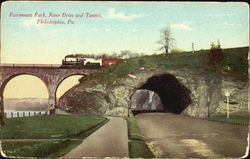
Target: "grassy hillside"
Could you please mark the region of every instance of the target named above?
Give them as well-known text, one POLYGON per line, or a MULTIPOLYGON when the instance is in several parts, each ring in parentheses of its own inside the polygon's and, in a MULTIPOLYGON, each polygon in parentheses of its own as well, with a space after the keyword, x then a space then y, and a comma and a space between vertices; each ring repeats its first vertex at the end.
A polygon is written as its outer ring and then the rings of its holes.
POLYGON ((59 138, 63 139, 68 138, 79 138, 86 137, 86 131, 107 120, 106 118, 92 115, 54 115, 56 114, 48 116, 27 117, 19 118, 5 118, 4 120, 6 124, 5 126, 1 127, 0 135, 0 139, 42 139, 59 138), (85 136, 80 135, 84 134, 85 136))
POLYGON ((223 49, 224 55, 224 59, 222 65, 223 72, 225 72, 224 74, 228 75, 234 78, 235 79, 246 81, 248 80, 248 62, 247 60, 249 47, 244 47, 240 48, 223 49))
POLYGON ((170 69, 176 69, 189 68, 198 69, 205 73, 210 72, 214 72, 219 73, 224 76, 231 76, 235 80, 241 80, 246 81, 248 78, 248 71, 247 73, 248 65, 247 57, 248 53, 248 47, 240 47, 242 48, 237 48, 223 49, 223 54, 224 58, 222 63, 214 66, 209 66, 207 63, 207 54, 210 50, 199 50, 194 53, 188 52, 184 52, 172 54, 168 56, 164 55, 166 54, 152 55, 144 56, 125 59, 123 63, 116 64, 109 67, 104 68, 94 73, 89 77, 85 77, 80 80, 84 81, 87 79, 91 78, 94 83, 94 81, 101 82, 106 82, 111 84, 130 73, 132 73, 137 70, 141 68, 148 69, 161 69, 163 70, 167 68, 170 69))
POLYGON ((3 152, 8 156, 23 157, 47 157, 54 158, 63 156, 71 150, 82 142, 82 140, 91 134, 103 125, 108 121, 108 119, 100 116, 92 115, 54 115, 47 116, 15 118, 4 118, 6 125, 0 128, 0 139, 13 139, 11 142, 3 142, 2 145, 3 152), (17 142, 15 139, 34 139, 34 141, 29 141, 17 142), (36 139, 48 139, 44 141, 36 141, 36 139), (49 139, 65 139, 63 140, 56 140, 54 141, 49 139))

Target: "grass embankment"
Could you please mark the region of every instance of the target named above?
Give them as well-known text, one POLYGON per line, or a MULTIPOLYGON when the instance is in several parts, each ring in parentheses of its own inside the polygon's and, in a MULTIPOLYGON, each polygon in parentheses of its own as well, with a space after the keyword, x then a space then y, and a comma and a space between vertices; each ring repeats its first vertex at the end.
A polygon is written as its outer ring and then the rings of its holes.
POLYGON ((139 57, 135 57, 127 59, 125 59, 123 63, 119 63, 99 70, 93 73, 92 73, 90 77, 83 77, 79 82, 91 79, 92 82, 104 82, 110 84, 115 84, 122 78, 130 73, 133 73, 142 68, 149 70, 156 70, 164 72, 164 71, 172 69, 194 69, 204 72, 204 76, 210 76, 210 74, 214 74, 216 71, 220 75, 233 77, 233 79, 247 81, 248 79, 248 71, 247 73, 248 65, 247 57, 248 55, 248 47, 244 47, 240 48, 223 49, 223 60, 220 64, 213 66, 209 66, 207 63, 207 57, 209 50, 203 50, 195 51, 195 53, 187 52, 170 54, 168 57, 164 54, 152 55, 147 55, 139 57))
MULTIPOLYGON (((125 59, 123 63, 119 63, 105 68, 103 68, 91 74, 91 78, 90 76, 92 82, 104 82, 110 84, 115 84, 121 79, 131 73, 133 74, 135 72, 143 68, 146 70, 150 70, 155 69, 162 70, 180 68, 185 68, 189 66, 193 68, 198 68, 202 65, 203 57, 204 54, 196 54, 196 55, 188 53, 184 53, 180 54, 173 54, 169 56, 169 57, 164 54, 154 55, 147 55, 139 57, 132 57, 134 58, 125 59)), ((83 77, 80 81, 90 80, 89 79, 85 77, 83 77)))
POLYGON ((6 126, 1 127, 0 139, 69 139, 65 141, 54 141, 32 142, 6 142, 2 144, 3 151, 9 156, 28 157, 58 157, 62 156, 68 152, 77 145, 81 143, 81 140, 85 138, 106 123, 108 119, 103 117, 91 115, 49 115, 51 116, 31 117, 15 118, 5 119, 6 126), (69 140, 71 139, 80 139, 78 140, 69 140))
POLYGON ((238 113, 236 114, 230 114, 228 119, 227 117, 227 114, 220 114, 211 116, 208 118, 207 118, 208 120, 221 122, 233 124, 244 125, 249 125, 250 117, 248 113, 238 113))
POLYGON ((76 141, 72 141, 69 140, 65 141, 53 141, 33 142, 17 142, 3 143, 2 148, 3 148, 3 152, 8 156, 21 157, 46 157, 55 158, 60 157, 67 153, 82 142, 81 140, 76 141))
POLYGON ((128 136, 129 140, 130 140, 128 144, 129 144, 129 157, 132 158, 154 158, 154 156, 152 152, 150 150, 147 145, 144 141, 143 136, 141 134, 136 122, 134 118, 127 118, 128 132, 128 136))

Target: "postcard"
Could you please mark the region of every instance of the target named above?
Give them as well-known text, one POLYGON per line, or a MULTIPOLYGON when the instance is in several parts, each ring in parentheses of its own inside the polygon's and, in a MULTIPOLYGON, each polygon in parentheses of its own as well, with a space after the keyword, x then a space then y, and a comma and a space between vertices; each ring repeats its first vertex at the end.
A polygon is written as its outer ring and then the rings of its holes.
POLYGON ((249 70, 249 5, 244 2, 186 2, 106 1, 6 1, 1 4, 1 40, 0 73, 0 149, 2 158, 125 158, 247 158, 249 154, 249 96, 248 92, 249 70))

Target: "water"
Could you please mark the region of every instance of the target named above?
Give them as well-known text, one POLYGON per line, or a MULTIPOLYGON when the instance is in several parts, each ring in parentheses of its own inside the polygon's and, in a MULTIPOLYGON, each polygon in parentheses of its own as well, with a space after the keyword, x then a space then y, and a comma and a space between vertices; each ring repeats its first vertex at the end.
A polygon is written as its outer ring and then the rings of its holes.
POLYGON ((23 111, 9 110, 5 110, 5 113, 7 118, 11 118, 11 117, 13 114, 13 117, 18 117, 18 113, 19 113, 19 117, 30 116, 28 115, 32 116, 35 116, 39 114, 40 115, 39 113, 41 113, 41 115, 46 115, 46 113, 49 114, 49 112, 47 111, 23 111), (12 115, 10 114, 12 113, 12 115))

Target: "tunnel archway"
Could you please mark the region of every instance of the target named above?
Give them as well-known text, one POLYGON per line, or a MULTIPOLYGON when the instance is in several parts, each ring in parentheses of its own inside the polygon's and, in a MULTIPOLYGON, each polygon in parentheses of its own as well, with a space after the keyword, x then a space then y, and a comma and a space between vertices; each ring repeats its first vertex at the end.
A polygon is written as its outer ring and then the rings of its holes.
POLYGON ((152 91, 158 94, 161 100, 164 107, 164 111, 173 113, 178 114, 182 113, 187 107, 191 104, 192 100, 190 96, 191 92, 188 88, 178 81, 178 80, 174 75, 168 74, 159 74, 161 75, 156 75, 151 77, 147 79, 148 80, 137 89, 144 89, 152 91))

